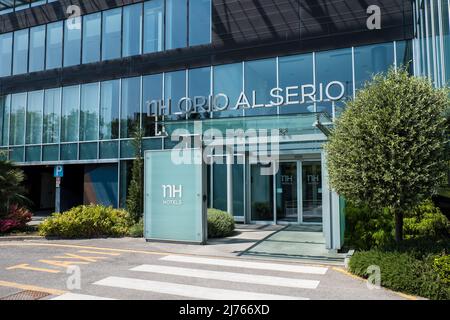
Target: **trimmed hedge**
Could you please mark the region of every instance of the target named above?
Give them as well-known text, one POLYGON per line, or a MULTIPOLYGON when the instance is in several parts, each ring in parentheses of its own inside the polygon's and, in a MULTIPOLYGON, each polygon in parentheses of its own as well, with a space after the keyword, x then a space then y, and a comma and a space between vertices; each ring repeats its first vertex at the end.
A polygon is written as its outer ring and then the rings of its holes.
POLYGON ((71 209, 62 213, 55 213, 49 218, 44 221, 39 227, 39 234, 46 237, 77 238, 92 238, 110 236, 117 237, 127 235, 133 222, 128 213, 124 210, 116 209, 99 205, 82 205, 71 209))
POLYGON ((233 216, 232 216, 226 212, 216 209, 208 209, 208 238, 217 238, 226 237, 232 235, 235 227, 234 220, 233 216))
MULTIPOLYGON (((356 252, 349 261, 349 268, 351 272, 364 278, 368 278, 367 268, 372 265, 379 266, 381 271, 381 285, 392 290, 399 291, 432 299, 450 299, 450 286, 446 279, 441 277, 441 273, 436 271, 436 256, 430 256, 421 260, 415 258, 413 254, 406 252, 389 252, 377 250, 356 252)), ((444 259, 448 262, 448 255, 444 255, 437 260, 444 259)))

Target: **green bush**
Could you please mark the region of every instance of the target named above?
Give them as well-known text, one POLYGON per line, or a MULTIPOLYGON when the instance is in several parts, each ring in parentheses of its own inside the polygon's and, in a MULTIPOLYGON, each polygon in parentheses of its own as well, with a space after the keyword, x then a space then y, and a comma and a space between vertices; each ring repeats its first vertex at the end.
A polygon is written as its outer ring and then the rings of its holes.
POLYGON ((142 217, 138 222, 134 224, 129 228, 129 233, 128 231, 129 236, 136 238, 142 238, 144 235, 144 223, 142 217))
POLYGON ((126 211, 98 205, 82 205, 71 209, 62 213, 55 213, 49 218, 44 221, 39 227, 39 231, 40 235, 47 237, 76 238, 91 238, 108 236, 112 236, 116 237, 128 234, 129 229, 132 224, 132 220, 126 211))
POLYGON ((394 240, 394 221, 391 215, 385 210, 373 210, 366 206, 362 206, 358 207, 348 203, 345 209, 346 224, 345 233, 345 243, 357 249, 366 250, 384 245, 394 240))
POLYGON ((433 264, 435 257, 430 257, 426 259, 422 260, 415 259, 412 255, 406 252, 388 252, 377 250, 355 252, 349 263, 349 268, 352 273, 365 278, 369 276, 367 268, 372 265, 380 266, 381 276, 381 285, 392 290, 399 291, 432 299, 450 299, 450 288, 449 284, 442 280, 441 276, 437 273, 433 264))
POLYGON ((433 265, 433 266, 435 270, 439 276, 442 282, 446 283, 446 284, 450 285, 450 255, 442 255, 444 256, 434 258, 433 265))
POLYGON ((215 238, 226 237, 232 235, 235 227, 234 219, 231 215, 226 212, 220 210, 214 209, 208 209, 208 238, 215 238))
MULTIPOLYGON (((345 239, 345 244, 360 250, 368 250, 373 248, 377 248, 399 246, 404 246, 405 241, 399 244, 393 244, 394 240, 394 219, 387 209, 372 209, 367 206, 354 206, 348 202, 345 209, 346 222, 345 239)), ((432 201, 428 200, 423 202, 412 210, 406 213, 404 219, 404 236, 406 240, 410 240, 408 246, 409 248, 413 247, 409 244, 414 244, 414 248, 419 248, 413 240, 418 240, 421 245, 427 244, 427 249, 437 241, 448 240, 450 232, 450 223, 446 216, 442 214, 439 208, 434 205, 432 201), (425 243, 428 241, 432 243, 425 243)))
POLYGON ((431 200, 428 200, 419 205, 411 212, 407 213, 404 219, 404 230, 405 238, 425 238, 440 239, 447 238, 450 233, 450 223, 446 216, 442 214, 439 208, 435 206, 431 200))

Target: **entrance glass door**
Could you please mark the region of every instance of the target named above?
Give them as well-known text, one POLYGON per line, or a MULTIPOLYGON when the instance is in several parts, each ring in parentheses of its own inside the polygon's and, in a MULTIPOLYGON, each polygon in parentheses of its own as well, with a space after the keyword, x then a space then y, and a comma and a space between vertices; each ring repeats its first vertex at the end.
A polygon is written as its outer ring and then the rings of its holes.
POLYGON ((298 168, 296 161, 291 161, 289 162, 280 162, 279 169, 276 180, 276 185, 277 221, 281 222, 296 223, 298 222, 298 168))
POLYGON ((273 175, 262 175, 261 172, 263 165, 258 164, 256 165, 251 165, 250 168, 251 198, 251 221, 262 221, 273 222, 274 218, 273 209, 274 211, 273 200, 274 202, 273 191, 274 187, 273 182, 274 182, 273 175))
POLYGON ((322 223, 322 187, 321 164, 318 160, 313 162, 303 162, 302 165, 302 222, 309 223, 322 223))

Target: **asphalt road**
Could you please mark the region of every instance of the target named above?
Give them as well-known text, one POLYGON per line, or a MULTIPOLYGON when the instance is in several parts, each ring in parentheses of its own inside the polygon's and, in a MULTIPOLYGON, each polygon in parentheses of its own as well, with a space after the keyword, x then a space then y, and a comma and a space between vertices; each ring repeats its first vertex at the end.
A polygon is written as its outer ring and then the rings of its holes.
POLYGON ((0 242, 0 299, 28 298, 53 299, 229 299, 257 300, 276 299, 286 300, 291 299, 403 299, 406 297, 384 289, 369 289, 364 281, 345 273, 344 269, 337 267, 271 260, 209 256, 194 254, 166 253, 118 246, 119 241, 102 241, 102 246, 78 241, 22 241, 0 242))

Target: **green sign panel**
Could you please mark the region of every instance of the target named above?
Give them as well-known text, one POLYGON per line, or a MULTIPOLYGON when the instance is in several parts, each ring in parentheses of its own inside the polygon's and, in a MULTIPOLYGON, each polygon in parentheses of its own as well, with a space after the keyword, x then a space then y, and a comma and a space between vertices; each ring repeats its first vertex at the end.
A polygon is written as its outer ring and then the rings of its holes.
POLYGON ((182 161, 172 159, 173 150, 155 151, 146 151, 144 157, 144 182, 145 186, 144 215, 144 237, 149 240, 183 241, 184 242, 205 243, 207 238, 206 221, 205 166, 201 160, 199 164, 197 159, 202 159, 202 150, 198 149, 177 150, 176 154, 183 153, 182 161))

